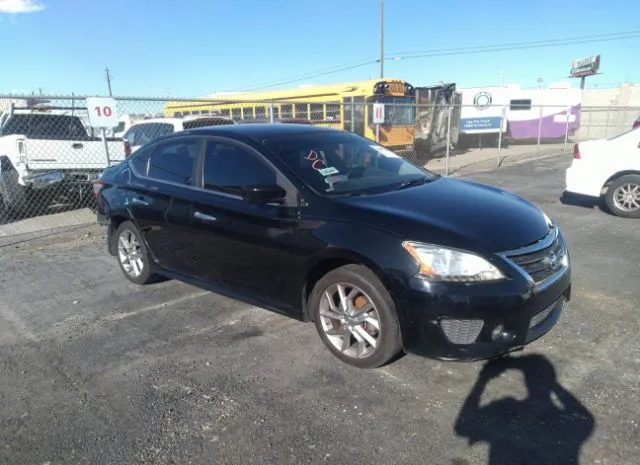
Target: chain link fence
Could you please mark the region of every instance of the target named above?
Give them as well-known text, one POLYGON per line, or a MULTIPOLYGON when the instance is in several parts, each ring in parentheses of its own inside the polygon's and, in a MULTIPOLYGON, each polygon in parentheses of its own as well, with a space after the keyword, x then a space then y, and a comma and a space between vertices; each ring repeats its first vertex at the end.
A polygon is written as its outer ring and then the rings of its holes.
POLYGON ((495 160, 498 167, 505 157, 544 153, 559 153, 571 150, 573 142, 616 135, 631 128, 640 114, 640 107, 583 107, 531 106, 524 108, 489 106, 469 116, 475 109, 461 104, 459 99, 447 105, 393 103, 385 104, 383 124, 376 124, 372 103, 364 99, 351 98, 340 101, 230 101, 205 99, 117 98, 118 125, 107 129, 103 137, 101 129, 90 126, 85 97, 67 96, 30 96, 0 95, 0 238, 75 224, 95 222, 93 189, 92 183, 107 166, 119 163, 141 146, 169 133, 199 127, 233 124, 306 124, 350 131, 376 141, 413 163, 447 175, 474 163, 495 160))

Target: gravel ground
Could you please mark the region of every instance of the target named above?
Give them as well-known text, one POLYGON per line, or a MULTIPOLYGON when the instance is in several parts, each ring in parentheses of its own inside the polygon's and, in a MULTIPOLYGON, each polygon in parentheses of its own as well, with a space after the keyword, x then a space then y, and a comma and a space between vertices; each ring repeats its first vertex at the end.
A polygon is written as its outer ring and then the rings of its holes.
POLYGON ((506 361, 487 364, 440 362, 409 355, 380 370, 357 370, 339 362, 323 347, 313 327, 173 281, 142 288, 127 282, 105 250, 103 229, 92 226, 1 247, 0 254, 0 464, 309 464, 536 464, 636 464, 640 449, 640 370, 639 315, 640 229, 637 221, 613 217, 597 209, 560 203, 564 171, 571 159, 560 157, 503 167, 499 172, 476 173, 472 178, 511 189, 537 203, 559 222, 568 238, 574 264, 573 299, 554 331, 506 361))

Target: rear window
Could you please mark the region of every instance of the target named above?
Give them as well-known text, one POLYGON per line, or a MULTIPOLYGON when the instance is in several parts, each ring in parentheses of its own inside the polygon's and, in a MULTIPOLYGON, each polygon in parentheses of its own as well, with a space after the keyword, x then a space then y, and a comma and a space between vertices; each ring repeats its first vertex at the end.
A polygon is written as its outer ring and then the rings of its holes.
POLYGON ((221 118, 199 118, 199 119, 188 121, 183 122, 183 126, 185 130, 219 125, 226 125, 233 124, 233 121, 227 119, 221 118))
POLYGON ((26 114, 22 115, 14 115, 8 119, 7 123, 3 127, 0 132, 1 135, 8 135, 13 134, 24 135, 30 138, 42 138, 64 140, 74 140, 85 139, 88 137, 86 129, 79 118, 75 116, 57 115, 26 114))

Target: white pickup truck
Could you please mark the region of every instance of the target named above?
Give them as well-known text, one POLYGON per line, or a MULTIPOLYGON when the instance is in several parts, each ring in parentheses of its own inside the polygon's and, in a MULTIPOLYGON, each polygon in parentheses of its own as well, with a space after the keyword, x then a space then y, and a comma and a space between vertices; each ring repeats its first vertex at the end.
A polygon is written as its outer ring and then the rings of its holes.
POLYGON ((100 137, 94 137, 77 114, 77 108, 73 112, 56 110, 13 109, 0 116, 0 210, 21 210, 36 205, 42 207, 61 196, 68 201, 88 196, 92 191, 92 183, 106 167, 119 163, 125 158, 124 143, 121 138, 109 138, 103 141, 100 137), (104 147, 108 148, 108 157, 104 147))

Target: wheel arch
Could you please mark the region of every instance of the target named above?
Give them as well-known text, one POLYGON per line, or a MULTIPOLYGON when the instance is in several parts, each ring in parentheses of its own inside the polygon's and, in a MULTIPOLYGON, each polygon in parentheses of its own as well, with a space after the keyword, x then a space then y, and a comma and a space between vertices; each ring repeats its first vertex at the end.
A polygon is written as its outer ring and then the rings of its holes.
POLYGON ((312 317, 308 307, 308 301, 315 284, 324 276, 331 271, 346 265, 353 264, 361 265, 371 270, 387 289, 395 303, 396 301, 393 290, 392 281, 381 266, 363 255, 356 252, 344 249, 331 249, 315 258, 308 266, 301 294, 302 320, 306 322, 312 321, 312 317))
POLYGON ((603 188, 608 188, 612 182, 624 176, 631 175, 640 175, 640 170, 623 170, 625 171, 621 171, 617 172, 609 177, 605 182, 603 186, 603 188))
POLYGON ((115 237, 115 233, 122 223, 126 221, 132 221, 129 217, 122 214, 116 214, 110 218, 107 236, 108 238, 108 251, 110 255, 115 256, 117 252, 115 237))

